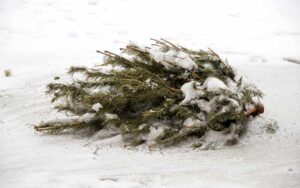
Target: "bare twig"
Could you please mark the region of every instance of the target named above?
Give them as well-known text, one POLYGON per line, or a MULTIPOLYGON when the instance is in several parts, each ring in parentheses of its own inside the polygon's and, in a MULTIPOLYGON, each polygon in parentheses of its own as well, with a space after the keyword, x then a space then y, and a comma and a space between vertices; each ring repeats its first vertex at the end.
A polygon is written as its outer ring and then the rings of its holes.
POLYGON ((220 57, 215 51, 208 47, 209 50, 216 56, 221 59, 220 57))
POLYGON ((215 51, 208 47, 208 48, 214 55, 220 59, 220 60, 229 71, 230 69, 229 67, 221 58, 215 51))
POLYGON ((150 45, 159 47, 159 45, 157 44, 152 44, 150 45))
POLYGON ((96 52, 104 55, 110 57, 114 57, 104 52, 97 50, 96 52))
POLYGON ((180 48, 172 43, 162 38, 159 40, 161 40, 167 43, 173 47, 179 50, 180 50, 180 48))
POLYGON ((150 38, 150 40, 152 40, 156 42, 158 44, 160 44, 164 46, 169 47, 169 46, 165 44, 165 43, 160 41, 156 39, 150 38))

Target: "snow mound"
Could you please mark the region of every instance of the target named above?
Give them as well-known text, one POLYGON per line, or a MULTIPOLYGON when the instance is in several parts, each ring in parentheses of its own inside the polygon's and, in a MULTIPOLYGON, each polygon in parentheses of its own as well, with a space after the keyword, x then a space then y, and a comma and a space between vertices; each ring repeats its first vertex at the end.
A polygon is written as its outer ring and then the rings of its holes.
POLYGON ((204 94, 203 90, 202 92, 202 87, 200 87, 200 83, 195 81, 191 81, 182 85, 181 90, 182 91, 184 96, 185 96, 184 100, 182 101, 181 102, 182 105, 189 103, 191 100, 195 99, 204 94))
POLYGON ((208 77, 205 81, 203 85, 203 88, 208 90, 209 91, 217 91, 221 89, 225 90, 229 88, 224 84, 225 83, 217 78, 213 77, 208 77))

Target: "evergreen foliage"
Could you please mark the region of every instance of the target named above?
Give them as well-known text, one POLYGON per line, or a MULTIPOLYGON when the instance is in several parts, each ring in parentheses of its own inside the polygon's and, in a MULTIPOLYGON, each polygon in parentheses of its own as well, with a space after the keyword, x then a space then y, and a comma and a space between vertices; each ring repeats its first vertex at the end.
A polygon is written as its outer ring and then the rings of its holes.
POLYGON ((91 127, 94 132, 112 128, 122 135, 125 142, 134 146, 147 142, 153 146, 172 146, 190 138, 202 138, 208 130, 221 131, 232 136, 227 145, 238 143, 236 139, 246 131, 245 123, 250 115, 255 115, 264 112, 256 110, 260 103, 253 99, 262 97, 262 93, 253 85, 245 83, 241 77, 237 78, 235 70, 212 50, 191 50, 174 44, 164 39, 151 39, 156 43, 149 47, 142 47, 131 43, 121 50, 120 55, 108 51, 98 52, 105 55, 103 65, 94 68, 80 67, 71 67, 68 72, 73 78, 71 83, 50 83, 47 87, 47 94, 52 95, 52 102, 57 104, 55 108, 72 114, 72 118, 39 123, 34 129, 47 133, 62 133, 91 127), (153 141, 147 140, 147 135, 158 127, 163 128, 153 141), (105 71, 107 67, 111 67, 110 71, 105 71), (74 78, 80 74, 83 78, 74 78))

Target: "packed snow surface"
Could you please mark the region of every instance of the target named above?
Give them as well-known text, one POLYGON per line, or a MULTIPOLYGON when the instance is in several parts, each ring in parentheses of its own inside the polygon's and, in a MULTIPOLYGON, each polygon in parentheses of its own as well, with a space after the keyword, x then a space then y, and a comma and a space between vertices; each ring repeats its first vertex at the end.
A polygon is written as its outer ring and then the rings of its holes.
MULTIPOLYGON (((246 0, 242 1, 174 0, 170 1, 152 0, 83 0, 79 1, 69 0, 0 0, 0 188, 53 188, 92 188, 96 187, 157 188, 195 187, 200 188, 220 187, 241 188, 275 188, 300 187, 300 106, 300 65, 294 62, 299 62, 300 42, 300 2, 296 0, 246 0), (61 81, 67 80, 65 74, 68 66, 91 66, 102 63, 102 58, 95 50, 109 50, 115 52, 132 40, 141 44, 150 44, 150 38, 161 38, 194 49, 205 49, 209 47, 218 53, 223 58, 227 57, 230 64, 239 69, 241 74, 246 76, 264 92, 265 113, 249 122, 247 133, 236 146, 216 149, 214 145, 208 145, 206 151, 194 150, 186 146, 154 151, 144 148, 123 148, 120 135, 106 140, 113 132, 105 130, 94 137, 85 137, 81 135, 71 135, 59 136, 41 135, 33 131, 33 126, 41 121, 64 118, 65 114, 57 113, 50 102, 50 97, 45 95, 46 84, 55 81, 54 76, 59 76, 61 81), (275 134, 267 133, 265 127, 271 124, 276 124, 280 127, 275 134), (4 69, 13 72, 11 77, 4 77, 4 69)), ((182 65, 191 70, 194 66, 191 58, 184 55, 173 55, 167 58, 173 58, 180 65, 184 62, 190 62, 182 65)), ((218 139, 219 133, 212 132, 204 140, 218 139)), ((161 128, 151 130, 151 135, 155 137, 161 128)), ((105 73, 114 67, 102 67, 105 73)), ((93 114, 86 114, 86 120, 91 120, 93 114)), ((194 122, 187 119, 186 126, 194 122)))

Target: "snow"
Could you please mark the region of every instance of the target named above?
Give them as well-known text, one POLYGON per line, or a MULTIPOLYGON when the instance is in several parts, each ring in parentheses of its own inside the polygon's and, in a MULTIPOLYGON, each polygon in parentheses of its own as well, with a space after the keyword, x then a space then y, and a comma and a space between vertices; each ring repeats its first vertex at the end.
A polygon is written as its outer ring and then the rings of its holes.
POLYGON ((78 121, 78 119, 81 117, 77 116, 72 116, 72 117, 56 118, 43 122, 47 124, 52 124, 60 122, 70 123, 78 121))
POLYGON ((190 58, 192 57, 188 57, 190 56, 184 52, 181 51, 175 55, 175 57, 174 62, 179 66, 185 69, 190 70, 196 69, 197 67, 196 63, 190 58))
MULTIPOLYGON (((300 142, 299 138, 300 130, 300 65, 283 60, 285 58, 300 59, 300 25, 299 0, 248 0, 242 1, 174 0, 171 7, 169 1, 148 0, 142 1, 114 0, 84 0, 80 1, 68 0, 55 1, 51 0, 40 1, 36 0, 2 0, 0 4, 0 166, 0 186, 7 188, 61 187, 65 188, 72 187, 153 187, 158 188, 201 187, 235 187, 239 188, 262 187, 267 188, 300 187, 300 142), (69 66, 91 66, 102 63, 101 56, 94 51, 107 49, 115 52, 131 40, 148 45, 150 37, 155 38, 164 37, 173 42, 196 49, 210 47, 223 58, 227 57, 231 65, 238 68, 245 79, 245 75, 264 92, 265 113, 249 122, 248 131, 237 146, 221 148, 207 151, 193 150, 188 146, 150 151, 146 148, 123 148, 120 136, 101 140, 80 135, 51 136, 35 133, 32 126, 42 121, 66 116, 54 111, 49 97, 44 94, 46 84, 53 81, 54 76, 60 76, 61 80, 65 80, 65 72, 69 66), (275 134, 268 134, 263 127, 269 122, 277 122, 279 129, 275 134), (12 72, 12 77, 5 77, 3 72, 9 68, 12 72)), ((212 132, 206 139, 218 138, 217 132, 212 132)))
POLYGON ((261 98, 257 96, 256 97, 252 97, 252 100, 254 104, 263 104, 263 102, 261 98))
POLYGON ((159 85, 157 84, 156 83, 151 81, 151 78, 149 78, 146 80, 145 81, 148 85, 149 86, 153 89, 154 89, 159 85))
POLYGON ((70 104, 70 105, 75 111, 80 112, 85 111, 83 110, 87 107, 85 105, 74 99, 74 97, 69 95, 67 99, 69 104, 70 104))
POLYGON ((191 81, 189 82, 188 82, 182 85, 181 90, 183 93, 184 97, 185 97, 183 101, 181 101, 181 104, 184 105, 190 102, 191 100, 196 99, 200 96, 204 94, 204 93, 199 86, 200 86, 200 83, 195 81, 191 81), (196 86, 196 88, 193 87, 196 86))
POLYGON ((208 90, 209 91, 219 91, 221 89, 225 90, 228 89, 226 85, 225 85, 223 81, 222 81, 217 78, 213 77, 209 77, 204 81, 203 88, 204 88, 208 90))
POLYGON ((202 111, 209 112, 211 111, 211 102, 213 101, 199 100, 193 100, 192 99, 191 104, 194 104, 198 106, 202 111))
POLYGON ((151 56, 156 62, 160 62, 168 69, 169 69, 175 66, 176 67, 177 66, 187 70, 192 70, 197 68, 197 65, 191 58, 187 53, 180 51, 176 51, 172 49, 167 52, 161 52, 160 49, 149 49, 151 50, 147 50, 150 52, 151 56))
POLYGON ((92 107, 92 109, 96 112, 97 112, 102 108, 103 108, 102 104, 98 103, 95 103, 92 107))
POLYGON ((79 90, 81 89, 81 85, 77 83, 76 82, 74 86, 79 90))
POLYGON ((105 117, 108 119, 118 119, 119 118, 117 114, 107 113, 105 113, 105 117))
POLYGON ((183 122, 183 126, 188 127, 199 127, 201 125, 201 121, 197 119, 192 118, 188 118, 183 122))
POLYGON ((155 139, 156 138, 164 131, 164 127, 160 126, 156 126, 158 127, 150 127, 150 131, 148 135, 147 135, 145 139, 149 142, 149 140, 151 145, 151 141, 154 141, 155 139))
POLYGON ((94 113, 85 113, 82 117, 81 116, 79 120, 82 122, 88 123, 95 119, 95 115, 97 114, 94 113))

